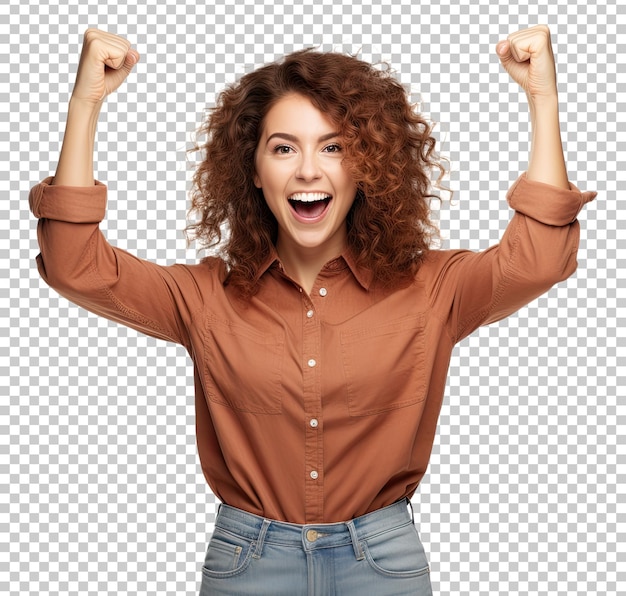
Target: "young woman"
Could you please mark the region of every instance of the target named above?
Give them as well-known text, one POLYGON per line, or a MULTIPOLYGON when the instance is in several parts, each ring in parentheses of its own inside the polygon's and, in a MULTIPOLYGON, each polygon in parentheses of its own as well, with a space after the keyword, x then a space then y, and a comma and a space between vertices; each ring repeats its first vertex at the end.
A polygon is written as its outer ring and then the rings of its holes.
POLYGON ((193 207, 201 218, 190 227, 207 246, 219 242, 224 224, 229 229, 220 256, 207 258, 197 265, 157 266, 109 245, 97 227, 104 215, 107 188, 94 180, 92 158, 96 123, 102 101, 122 83, 140 57, 126 40, 98 30, 86 32, 57 173, 31 190, 31 208, 39 219, 39 269, 46 282, 76 304, 148 334, 183 344, 194 361, 198 450, 203 472, 212 490, 222 502, 204 563, 201 594, 430 595, 429 566, 407 506, 428 465, 452 347, 479 326, 505 317, 575 271, 579 231, 576 214, 595 194, 581 192, 568 183, 560 138, 555 70, 548 29, 542 25, 513 34, 495 48, 506 70, 528 95, 533 134, 529 167, 506 195, 515 213, 499 245, 484 252, 430 250, 430 239, 436 231, 428 218, 432 170, 442 172, 428 124, 414 112, 400 83, 356 58, 303 50, 246 75, 223 92, 204 126, 204 159, 194 176, 193 207))

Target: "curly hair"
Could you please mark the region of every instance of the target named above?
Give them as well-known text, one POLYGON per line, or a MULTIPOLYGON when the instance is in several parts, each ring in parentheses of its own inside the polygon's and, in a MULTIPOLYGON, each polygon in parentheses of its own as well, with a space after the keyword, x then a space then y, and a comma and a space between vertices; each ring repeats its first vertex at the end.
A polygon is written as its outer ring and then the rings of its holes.
POLYGON ((436 151, 430 124, 414 110, 403 87, 388 70, 380 70, 357 58, 333 52, 324 53, 306 49, 288 55, 282 61, 269 64, 247 74, 224 90, 198 132, 206 140, 203 146, 196 145, 191 151, 203 151, 204 155, 194 174, 191 195, 191 212, 199 213, 200 219, 186 228, 207 248, 219 245, 227 228, 220 254, 229 269, 227 281, 248 297, 258 290, 258 270, 276 243, 277 223, 266 203, 261 190, 254 185, 255 155, 266 114, 284 96, 296 93, 306 97, 339 128, 344 156, 343 164, 357 185, 357 197, 347 217, 348 243, 357 264, 371 270, 373 281, 385 286, 403 285, 413 278, 438 231, 430 219, 430 200, 438 196, 432 193, 431 176, 434 169, 439 171, 438 184, 446 172, 436 151))

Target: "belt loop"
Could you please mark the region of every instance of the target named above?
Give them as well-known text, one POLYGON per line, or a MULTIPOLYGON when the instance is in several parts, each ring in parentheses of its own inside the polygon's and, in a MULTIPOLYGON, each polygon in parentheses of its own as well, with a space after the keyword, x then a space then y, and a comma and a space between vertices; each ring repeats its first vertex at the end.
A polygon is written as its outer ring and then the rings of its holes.
POLYGON ((354 552, 357 560, 359 561, 364 559, 365 557, 364 553, 361 547, 353 520, 349 520, 351 521, 346 522, 352 541, 354 552))
POLYGON ((414 511, 412 503, 410 499, 408 498, 407 497, 407 502, 411 512, 411 515, 412 523, 415 524, 414 511))
POLYGON ((264 518, 262 526, 259 533, 255 550, 252 556, 256 559, 260 559, 265 539, 266 533, 272 521, 264 518))

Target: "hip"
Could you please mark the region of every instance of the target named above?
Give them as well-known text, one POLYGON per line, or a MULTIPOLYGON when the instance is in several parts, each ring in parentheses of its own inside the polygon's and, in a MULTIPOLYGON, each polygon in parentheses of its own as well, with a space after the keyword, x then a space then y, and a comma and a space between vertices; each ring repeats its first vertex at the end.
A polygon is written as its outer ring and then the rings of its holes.
POLYGON ((281 596, 319 596, 376 594, 380 596, 426 596, 432 594, 427 558, 405 499, 392 505, 346 522, 327 524, 294 524, 266 519, 226 505, 220 507, 203 566, 200 596, 217 595, 229 596, 247 594, 281 596))

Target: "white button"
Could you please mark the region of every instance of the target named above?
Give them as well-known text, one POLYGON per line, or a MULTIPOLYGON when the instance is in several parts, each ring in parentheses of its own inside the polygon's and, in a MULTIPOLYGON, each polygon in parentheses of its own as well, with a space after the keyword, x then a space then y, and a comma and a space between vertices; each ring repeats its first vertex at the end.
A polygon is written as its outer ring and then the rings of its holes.
POLYGON ((314 315, 314 311, 312 310, 308 310, 306 314, 307 318, 312 318, 314 315))
POLYGON ((315 470, 310 472, 310 477, 315 480, 316 479, 317 479, 319 475, 317 471, 316 472, 315 470))
POLYGON ((319 292, 320 296, 325 297, 327 294, 327 289, 323 287, 319 289, 319 292))
POLYGON ((316 366, 316 360, 314 359, 310 359, 308 362, 308 366, 312 368, 316 366))
POLYGON ((314 418, 310 420, 310 426, 313 428, 317 428, 319 423, 317 419, 314 418))

